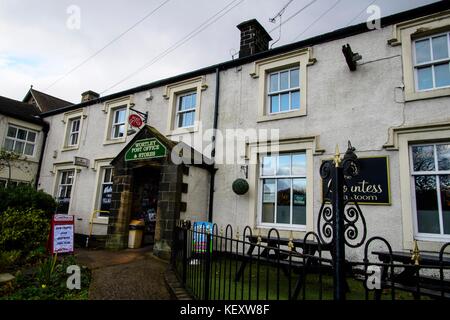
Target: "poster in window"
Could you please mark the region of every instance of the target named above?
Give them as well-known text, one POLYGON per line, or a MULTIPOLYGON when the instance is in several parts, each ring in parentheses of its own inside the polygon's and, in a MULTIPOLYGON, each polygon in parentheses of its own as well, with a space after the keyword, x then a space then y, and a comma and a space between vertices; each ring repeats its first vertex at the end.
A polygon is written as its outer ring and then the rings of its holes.
POLYGON ((104 211, 108 211, 110 210, 112 195, 112 185, 110 184, 106 184, 102 185, 101 204, 101 210, 104 211))

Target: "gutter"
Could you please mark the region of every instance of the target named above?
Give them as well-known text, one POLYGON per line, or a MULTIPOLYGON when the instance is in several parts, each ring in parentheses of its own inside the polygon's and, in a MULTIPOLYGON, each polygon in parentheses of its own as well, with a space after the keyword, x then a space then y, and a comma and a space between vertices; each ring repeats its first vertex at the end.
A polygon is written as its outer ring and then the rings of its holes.
POLYGON ((213 222, 213 214, 214 194, 215 180, 215 176, 217 169, 214 164, 215 160, 216 132, 218 125, 218 115, 219 105, 220 83, 220 70, 218 66, 216 69, 216 81, 215 96, 214 113, 213 128, 212 145, 211 158, 213 161, 210 171, 210 182, 209 199, 208 222, 213 222))
POLYGON ((39 184, 39 180, 42 167, 42 165, 46 143, 48 137, 48 133, 50 128, 49 123, 45 122, 44 121, 43 131, 44 135, 41 149, 36 176, 35 187, 37 189, 39 184))

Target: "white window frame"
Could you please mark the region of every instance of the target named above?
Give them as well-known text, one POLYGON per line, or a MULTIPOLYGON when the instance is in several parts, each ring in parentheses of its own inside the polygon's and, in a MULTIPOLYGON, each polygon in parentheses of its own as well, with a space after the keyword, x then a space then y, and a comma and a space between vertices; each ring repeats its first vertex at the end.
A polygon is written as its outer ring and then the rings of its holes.
MULTIPOLYGON (((267 156, 269 155, 259 155, 259 162, 258 193, 258 213, 257 220, 258 226, 270 228, 287 229, 302 231, 306 231, 307 227, 308 214, 306 211, 306 221, 305 225, 296 224, 292 224, 293 212, 293 194, 292 181, 295 179, 305 179, 306 183, 306 204, 309 201, 308 196, 308 158, 306 150, 299 150, 295 151, 291 151, 272 155, 274 156, 279 156, 290 154, 291 158, 291 171, 292 169, 292 155, 304 154, 306 159, 305 174, 303 175, 279 175, 263 176, 262 171, 263 157, 267 156), (290 223, 276 223, 277 215, 277 204, 278 180, 281 179, 291 179, 290 188, 290 223), (262 222, 263 200, 263 179, 275 179, 275 198, 274 223, 262 222)), ((305 205, 305 209, 307 212, 307 205, 305 205)), ((277 163, 280 158, 277 157, 277 163)))
POLYGON ((67 187, 70 186, 70 197, 68 198, 72 199, 73 188, 74 184, 75 176, 75 169, 66 169, 62 170, 59 170, 58 173, 58 179, 57 194, 57 198, 60 198, 62 186, 66 188, 66 195, 67 193, 67 187), (72 172, 71 183, 62 183, 62 180, 64 173, 69 173, 67 172, 72 172))
POLYGON ((259 60, 254 62, 250 74, 251 77, 258 80, 257 122, 274 121, 305 116, 307 115, 307 85, 308 87, 307 78, 308 80, 307 71, 308 67, 314 64, 316 60, 313 56, 311 47, 308 47, 282 54, 259 60), (293 68, 297 67, 299 68, 299 87, 301 88, 300 101, 300 108, 291 110, 290 112, 269 113, 268 104, 268 87, 267 89, 268 79, 267 75, 273 72, 284 69, 293 68))
POLYGON ((176 122, 174 126, 176 128, 192 128, 195 126, 195 122, 197 109, 197 91, 195 90, 196 91, 185 92, 187 93, 179 94, 177 97, 177 104, 175 120, 176 122), (192 108, 184 110, 180 110, 181 108, 181 102, 183 97, 194 95, 195 93, 195 106, 192 108), (180 126, 179 124, 180 116, 186 113, 192 112, 193 111, 194 113, 193 121, 192 125, 186 126, 180 126))
POLYGON ((435 74, 435 65, 443 64, 450 62, 450 32, 446 32, 444 33, 439 33, 424 37, 419 38, 414 40, 412 44, 412 52, 414 71, 415 84, 415 88, 417 92, 423 92, 437 90, 441 89, 450 88, 450 85, 444 86, 436 87, 435 74), (434 53, 433 50, 432 39, 443 35, 447 35, 447 41, 448 57, 443 59, 433 60, 434 53), (429 67, 431 66, 432 78, 433 85, 432 88, 426 89, 419 89, 418 68, 429 67), (416 56, 417 55, 416 48, 416 43, 427 39, 430 46, 430 56, 431 60, 427 62, 417 63, 416 56))
POLYGON ((267 115, 273 115, 291 112, 299 111, 301 108, 301 86, 300 81, 301 77, 300 72, 300 66, 283 69, 277 71, 271 72, 267 74, 267 93, 266 91, 267 98, 267 115), (289 95, 289 110, 285 111, 271 112, 271 96, 278 96, 278 101, 279 105, 278 109, 281 110, 281 95, 286 93, 290 94, 289 95), (271 84, 270 80, 271 76, 277 74, 278 76, 278 88, 282 87, 281 86, 281 79, 280 75, 284 72, 288 72, 288 89, 285 89, 272 92, 270 90, 270 84, 271 84), (299 74, 299 80, 298 78, 299 85, 296 87, 291 87, 291 71, 298 70, 299 74), (295 109, 292 108, 292 93, 297 91, 299 92, 299 108, 295 109))
POLYGON ((202 92, 208 88, 206 81, 206 75, 193 78, 167 85, 164 90, 163 96, 168 102, 168 113, 166 131, 166 136, 170 136, 191 133, 199 131, 201 120, 200 118, 201 114, 201 106, 202 92), (189 127, 179 127, 177 122, 178 118, 179 96, 185 93, 192 93, 197 92, 196 101, 196 105, 194 125, 189 127))
POLYGON ((104 133, 104 140, 103 145, 115 144, 122 143, 126 143, 128 136, 127 132, 128 130, 128 118, 132 101, 130 96, 127 96, 106 102, 105 103, 102 110, 106 115, 106 121, 104 133), (124 136, 115 138, 113 138, 114 134, 113 135, 115 112, 119 109, 123 108, 125 109, 124 130, 124 136))
POLYGON ((3 145, 6 151, 6 140, 8 139, 13 141, 13 150, 8 150, 20 155, 20 156, 31 157, 33 158, 35 156, 38 137, 38 133, 37 131, 22 127, 8 123, 7 129, 6 131, 4 143, 3 145), (17 142, 23 142, 24 144, 23 150, 20 154, 15 151, 15 146, 17 142), (33 147, 33 153, 30 155, 25 154, 26 143, 27 144, 31 144, 33 147), (19 139, 17 136, 19 130, 23 130, 27 132, 25 140, 19 139), (11 127, 16 129, 16 133, 14 138, 8 136, 8 132, 10 127, 11 127), (27 139, 30 132, 35 134, 35 140, 32 142, 28 141, 27 139))
POLYGON ((69 132, 67 144, 68 147, 73 147, 78 145, 80 137, 81 129, 81 117, 74 117, 76 118, 71 118, 69 121, 69 132), (78 130, 73 130, 74 124, 76 122, 78 122, 78 130), (76 139, 75 143, 72 143, 72 137, 75 136, 76 134, 76 139))
POLYGON ((115 140, 122 139, 127 136, 126 131, 127 106, 123 105, 112 109, 111 127, 110 138, 111 140, 115 140), (124 111, 125 114, 123 122, 115 122, 116 114, 121 111, 124 111), (123 136, 119 136, 115 137, 115 128, 122 126, 123 126, 124 130, 124 132, 123 136))
POLYGON ((417 144, 413 143, 409 145, 410 174, 411 194, 414 229, 414 237, 420 240, 441 241, 439 240, 446 241, 450 240, 450 235, 443 234, 443 216, 441 199, 440 190, 440 181, 439 175, 450 175, 450 170, 443 171, 438 169, 437 152, 437 145, 448 144, 450 143, 450 141, 445 142, 439 142, 419 143, 417 144), (437 195, 436 200, 438 203, 438 209, 440 229, 440 234, 419 233, 418 228, 418 221, 416 201, 415 182, 414 177, 417 176, 434 176, 436 179, 436 189, 437 195), (433 146, 434 150, 434 159, 435 171, 414 171, 413 160, 413 153, 412 151, 413 147, 417 147, 420 146, 433 146))
POLYGON ((392 26, 392 38, 388 40, 388 45, 395 46, 401 45, 401 49, 404 89, 405 101, 412 101, 446 96, 450 96, 450 87, 440 87, 433 90, 419 91, 417 89, 415 71, 415 60, 414 53, 415 49, 413 41, 422 37, 429 37, 449 30, 450 22, 450 11, 446 10, 407 21, 401 22, 392 26))

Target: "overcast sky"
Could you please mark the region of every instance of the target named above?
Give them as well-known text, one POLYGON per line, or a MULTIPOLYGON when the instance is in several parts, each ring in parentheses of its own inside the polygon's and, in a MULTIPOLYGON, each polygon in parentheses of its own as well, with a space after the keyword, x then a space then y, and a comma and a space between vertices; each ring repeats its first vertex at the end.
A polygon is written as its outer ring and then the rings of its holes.
MULTIPOLYGON (((43 1, 27 0, 0 0, 0 95, 21 100, 31 84, 37 89, 73 102, 79 102, 82 91, 92 90, 105 95, 228 60, 239 50, 239 32, 236 25, 243 21, 255 18, 269 31, 278 25, 269 22, 290 0, 90 0, 47 0, 43 1), (194 36, 161 59, 154 59, 175 45, 202 24, 220 11, 219 19, 194 36), (151 11, 160 6, 158 10, 144 19, 151 11), (76 20, 78 9, 80 20, 76 20), (119 38, 127 29, 131 29, 119 38)), ((363 21, 368 18, 365 8, 373 2, 380 7, 383 16, 431 3, 437 0, 354 0, 292 0, 282 16, 284 21, 311 2, 310 6, 287 22, 282 27, 281 39, 274 46, 286 44, 363 21), (312 25, 310 25, 328 10, 327 14, 312 25)), ((278 29, 271 33, 273 39, 278 39, 278 29)))

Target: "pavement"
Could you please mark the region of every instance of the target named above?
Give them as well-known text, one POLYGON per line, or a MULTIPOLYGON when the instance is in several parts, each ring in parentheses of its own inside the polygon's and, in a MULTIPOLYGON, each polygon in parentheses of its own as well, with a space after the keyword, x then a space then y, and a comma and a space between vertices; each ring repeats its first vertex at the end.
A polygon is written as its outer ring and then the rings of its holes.
POLYGON ((127 249, 118 251, 100 250, 77 249, 75 254, 79 263, 86 266, 92 270, 92 277, 89 292, 89 300, 166 300, 171 299, 171 297, 164 280, 164 273, 168 267, 168 263, 152 255, 152 247, 145 247, 138 249, 127 249))

